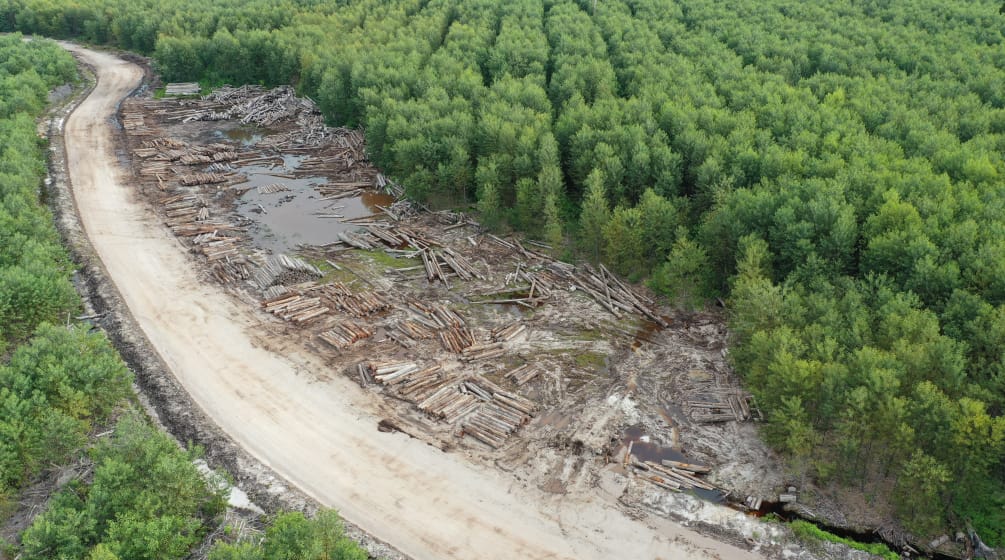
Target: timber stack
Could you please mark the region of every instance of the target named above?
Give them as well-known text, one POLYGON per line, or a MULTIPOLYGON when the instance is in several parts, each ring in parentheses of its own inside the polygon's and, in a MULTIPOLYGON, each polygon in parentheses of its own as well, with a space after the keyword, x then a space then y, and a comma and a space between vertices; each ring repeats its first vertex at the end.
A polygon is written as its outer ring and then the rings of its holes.
POLYGON ((300 324, 304 324, 331 311, 328 307, 324 306, 320 297, 310 297, 296 292, 292 292, 270 299, 264 300, 261 305, 267 311, 285 320, 300 324))
POLYGON ((308 263, 299 258, 281 254, 276 254, 269 258, 255 273, 255 281, 259 288, 264 290, 277 284, 291 285, 319 279, 323 276, 322 272, 315 266, 308 263))
POLYGON ((321 287, 321 293, 335 308, 355 317, 361 318, 389 309, 392 305, 381 295, 372 291, 366 291, 355 293, 341 282, 335 282, 321 287))
POLYGON ((350 321, 343 321, 335 324, 331 329, 319 334, 319 338, 335 348, 340 350, 348 348, 360 340, 371 337, 374 333, 367 328, 357 323, 350 321))

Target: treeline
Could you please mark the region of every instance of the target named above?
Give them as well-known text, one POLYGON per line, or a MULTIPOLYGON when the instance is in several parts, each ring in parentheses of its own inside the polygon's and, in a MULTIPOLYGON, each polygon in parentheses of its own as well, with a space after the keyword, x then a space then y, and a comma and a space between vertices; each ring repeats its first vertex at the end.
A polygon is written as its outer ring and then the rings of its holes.
POLYGON ((291 81, 320 104, 333 122, 365 126, 372 159, 403 182, 411 195, 441 205, 476 204, 487 226, 512 227, 556 243, 569 239, 582 257, 601 260, 691 306, 721 294, 733 312, 733 360, 768 414, 767 438, 790 456, 797 471, 826 482, 857 484, 877 500, 894 504, 908 528, 923 535, 970 521, 988 542, 1005 545, 1005 158, 1005 52, 999 6, 987 0, 946 4, 935 0, 892 2, 768 0, 735 2, 652 0, 375 0, 286 4, 279 20, 269 6, 222 3, 206 9, 187 0, 150 4, 100 0, 85 8, 55 0, 0 0, 0 26, 107 41, 153 54, 166 78, 274 83, 291 81), (149 25, 153 39, 138 45, 125 30, 149 25), (106 26, 105 37, 78 30, 106 26))

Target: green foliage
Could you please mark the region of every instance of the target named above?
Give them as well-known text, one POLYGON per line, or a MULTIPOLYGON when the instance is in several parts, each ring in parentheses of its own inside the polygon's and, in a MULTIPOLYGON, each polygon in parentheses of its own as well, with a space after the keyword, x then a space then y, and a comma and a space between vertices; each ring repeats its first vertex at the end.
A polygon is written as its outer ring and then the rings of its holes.
POLYGON ((952 475, 948 468, 919 450, 905 463, 897 483, 895 502, 899 516, 903 519, 906 527, 915 534, 926 536, 933 535, 945 525, 941 510, 930 506, 934 503, 943 503, 952 475))
POLYGON ((855 550, 861 550, 888 560, 896 560, 900 558, 898 554, 890 550, 885 544, 879 543, 863 543, 835 535, 823 530, 809 522, 801 520, 797 520, 790 523, 789 526, 795 535, 805 540, 827 541, 846 545, 855 550))
POLYGON ((610 210, 605 190, 603 175, 601 171, 596 170, 591 174, 587 184, 588 189, 582 207, 579 224, 580 230, 579 237, 582 249, 592 262, 597 263, 604 246, 605 230, 610 220, 610 210))
POLYGON ((307 519, 301 512, 292 512, 280 514, 267 529, 263 543, 219 543, 213 547, 208 556, 209 560, 367 560, 368 554, 353 541, 345 536, 343 524, 335 510, 321 510, 314 519, 307 519))
POLYGON ((676 301, 682 307, 694 309, 701 308, 706 297, 711 293, 708 257, 701 246, 689 239, 686 230, 680 228, 676 234, 676 239, 666 260, 654 273, 650 285, 657 291, 667 295, 676 301))
POLYGON ((91 485, 75 483, 57 494, 47 508, 22 535, 22 558, 78 558, 90 555, 94 558, 170 559, 186 557, 194 544, 200 541, 205 531, 205 522, 223 511, 225 500, 216 480, 206 480, 193 463, 196 453, 182 450, 167 436, 135 417, 127 416, 119 421, 112 436, 100 442, 90 453, 96 467, 91 485))

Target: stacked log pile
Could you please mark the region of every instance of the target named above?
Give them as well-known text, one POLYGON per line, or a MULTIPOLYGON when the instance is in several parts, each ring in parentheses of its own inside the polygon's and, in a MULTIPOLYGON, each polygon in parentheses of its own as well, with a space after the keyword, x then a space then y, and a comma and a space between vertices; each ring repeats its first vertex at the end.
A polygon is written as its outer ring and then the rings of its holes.
POLYGON ((474 344, 474 338, 472 333, 466 326, 460 325, 450 325, 443 328, 437 332, 441 344, 445 350, 459 354, 464 352, 474 344))
POLYGON ((291 292, 272 299, 264 300, 261 305, 267 311, 285 320, 300 324, 304 324, 327 313, 330 309, 323 305, 321 298, 317 297, 311 297, 295 292, 291 292))
POLYGON ((220 236, 214 232, 193 237, 193 245, 196 250, 200 252, 211 262, 223 260, 231 260, 236 259, 240 256, 238 244, 242 238, 231 236, 220 236))
POLYGON ((384 296, 372 291, 364 291, 355 293, 340 281, 332 284, 327 284, 321 288, 322 295, 337 309, 358 318, 365 317, 389 309, 391 305, 384 296))
POLYGON ((408 375, 396 388, 401 397, 416 404, 424 400, 455 380, 443 373, 439 365, 435 365, 408 375))
POLYGON ((211 273, 214 278, 221 283, 226 284, 230 284, 238 280, 248 280, 251 276, 251 269, 246 261, 238 260, 228 260, 216 262, 212 264, 211 273))
POLYGON ((477 344, 473 344, 466 347, 461 351, 461 360, 467 362, 471 362, 495 358, 502 356, 505 352, 502 343, 498 342, 493 343, 477 344))
POLYGON ((179 180, 180 183, 185 186, 195 186, 207 184, 216 184, 225 182, 229 179, 226 175, 218 173, 193 173, 195 174, 182 175, 179 180))
POLYGON ((692 371, 675 375, 671 385, 671 393, 674 401, 682 403, 683 412, 693 421, 703 423, 713 423, 733 421, 739 422, 764 418, 754 402, 752 395, 733 383, 731 379, 717 371, 712 374, 699 371, 692 371))
POLYGON ((348 348, 360 340, 371 337, 374 333, 363 325, 350 321, 343 321, 335 324, 331 329, 319 334, 319 338, 337 349, 344 349, 348 348))
POLYGON ((162 198, 158 201, 161 206, 166 218, 165 224, 171 227, 196 221, 200 211, 205 205, 201 199, 197 195, 185 194, 178 194, 162 198))
POLYGON ((536 377, 542 372, 536 364, 525 364, 508 372, 504 377, 510 380, 518 386, 522 386, 536 377))
POLYGON ((526 331, 527 327, 519 321, 516 321, 507 325, 491 331, 492 339, 498 342, 510 341, 526 331))
POLYGON ((255 283, 263 290, 277 284, 292 285, 321 278, 323 274, 318 268, 296 257, 292 257, 284 254, 277 254, 269 258, 264 265, 259 268, 254 275, 255 283))
POLYGON ((536 407, 534 403, 523 397, 506 391, 480 377, 473 381, 465 381, 461 387, 487 402, 463 422, 462 433, 473 437, 494 448, 500 448, 509 436, 516 431, 531 418, 536 407))
MULTIPOLYGON (((209 223, 209 210, 197 195, 185 194, 175 194, 158 199, 165 216, 165 224, 170 227, 175 235, 183 237, 198 237, 202 243, 206 243, 210 237, 214 237, 225 231, 238 231, 242 229, 227 223, 209 223)), ((236 253, 236 248, 229 250, 224 250, 219 245, 230 245, 231 241, 223 241, 214 245, 210 252, 214 253, 218 250, 223 250, 223 256, 236 253)))
POLYGON ((480 406, 481 402, 479 398, 470 393, 462 392, 457 384, 450 384, 443 387, 422 401, 417 403, 417 407, 428 415, 451 424, 480 406))
POLYGON ((437 331, 424 324, 410 319, 406 319, 397 323, 394 329, 388 332, 388 336, 406 348, 411 348, 416 344, 416 340, 429 339, 436 336, 437 331))
MULTIPOLYGON (((470 280, 474 278, 486 279, 465 257, 446 247, 438 252, 428 247, 429 243, 420 243, 426 246, 420 253, 427 277, 430 282, 442 281, 445 286, 449 288, 447 281, 447 275, 452 273, 463 280, 470 280)), ((406 235, 410 245, 414 243, 415 237, 406 235)))
POLYGON ((407 401, 417 404, 424 401, 434 394, 448 386, 456 387, 456 379, 445 374, 440 365, 433 365, 420 370, 415 370, 390 381, 399 396, 407 401))

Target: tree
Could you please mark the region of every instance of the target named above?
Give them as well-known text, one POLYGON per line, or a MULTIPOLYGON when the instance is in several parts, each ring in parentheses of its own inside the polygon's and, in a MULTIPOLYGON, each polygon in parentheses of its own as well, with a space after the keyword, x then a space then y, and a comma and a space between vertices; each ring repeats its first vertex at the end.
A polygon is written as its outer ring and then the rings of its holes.
POLYGON ((563 241, 562 221, 559 215, 555 194, 548 194, 545 199, 543 212, 544 218, 544 225, 542 233, 542 238, 555 249, 559 249, 563 241))
POLYGON ((587 179, 587 190, 582 205, 582 211, 580 217, 579 237, 581 249, 585 252, 590 260, 595 264, 599 262, 601 253, 604 247, 604 229, 610 219, 610 211, 606 195, 603 173, 598 170, 594 170, 587 179))
POLYGON ((933 536, 944 527, 944 507, 948 485, 952 480, 952 475, 947 467, 920 450, 916 450, 910 459, 905 463, 897 480, 894 499, 898 515, 903 519, 907 529, 920 537, 933 536))
POLYGON ((321 548, 317 532, 303 514, 299 512, 290 512, 279 515, 266 532, 264 550, 265 560, 305 560, 318 558, 321 548))
POLYGON ((682 306, 689 309, 701 308, 706 297, 710 296, 710 281, 708 257, 703 248, 689 238, 686 229, 679 228, 671 250, 665 262, 656 269, 651 282, 654 289, 669 296, 682 306))

